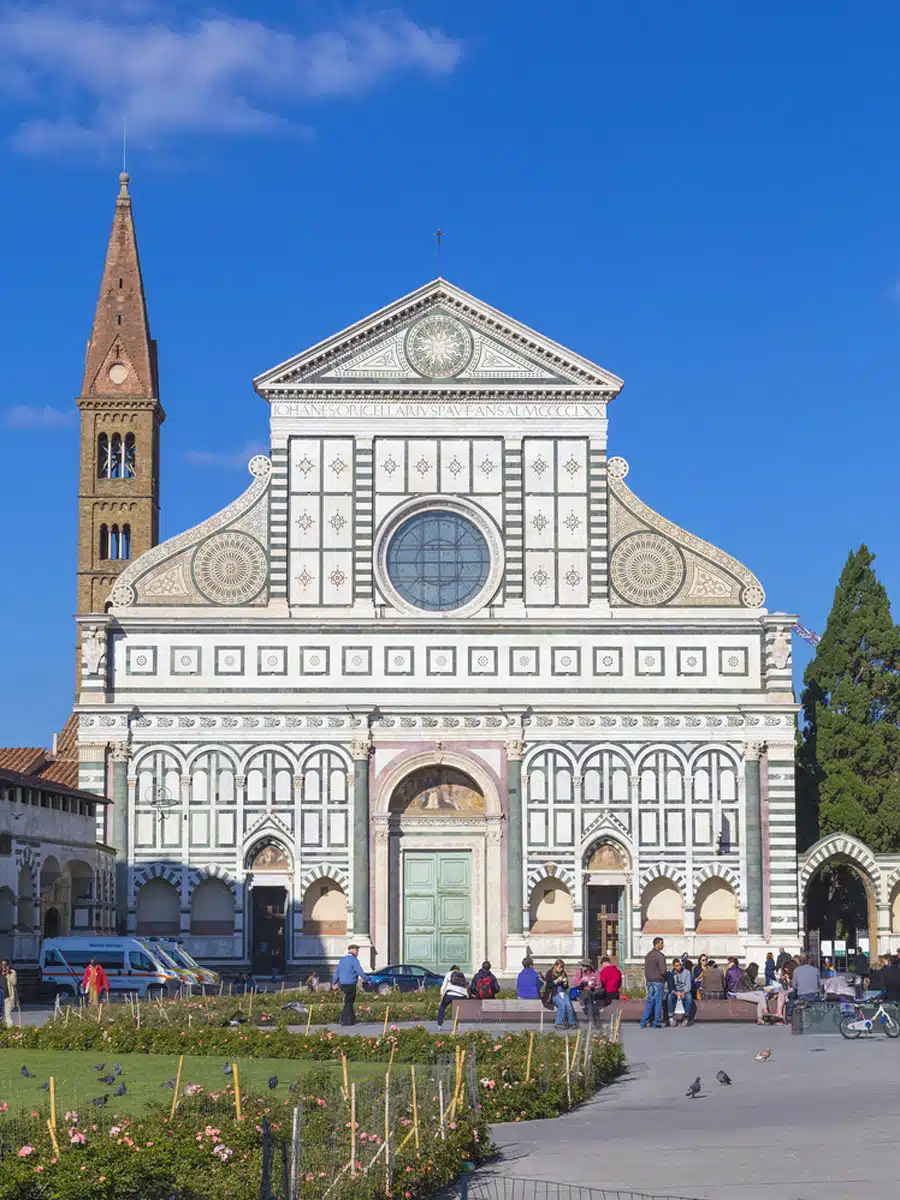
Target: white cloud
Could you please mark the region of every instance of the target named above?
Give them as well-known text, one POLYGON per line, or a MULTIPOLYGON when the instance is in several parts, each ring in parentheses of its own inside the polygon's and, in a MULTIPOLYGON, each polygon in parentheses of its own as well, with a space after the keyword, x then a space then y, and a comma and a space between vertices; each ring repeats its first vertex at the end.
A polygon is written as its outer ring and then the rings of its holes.
POLYGON ((77 420, 77 413, 63 411, 48 405, 35 407, 21 405, 10 408, 5 414, 5 425, 10 428, 20 429, 66 427, 74 425, 77 420))
POLYGON ((0 89, 20 106, 34 112, 15 130, 14 145, 27 152, 81 151, 119 144, 123 117, 127 118, 129 140, 148 146, 170 136, 198 134, 257 134, 309 132, 297 115, 297 107, 326 97, 355 95, 404 70, 440 75, 453 71, 460 53, 460 44, 437 29, 428 29, 395 12, 349 21, 336 29, 302 36, 242 17, 211 16, 184 23, 142 4, 108 6, 88 3, 27 7, 0 0, 0 89))
POLYGON ((207 466, 236 470, 246 469, 250 459, 256 454, 268 454, 268 448, 259 442, 249 441, 238 453, 221 453, 202 450, 192 450, 185 452, 183 457, 186 462, 196 465, 207 466))

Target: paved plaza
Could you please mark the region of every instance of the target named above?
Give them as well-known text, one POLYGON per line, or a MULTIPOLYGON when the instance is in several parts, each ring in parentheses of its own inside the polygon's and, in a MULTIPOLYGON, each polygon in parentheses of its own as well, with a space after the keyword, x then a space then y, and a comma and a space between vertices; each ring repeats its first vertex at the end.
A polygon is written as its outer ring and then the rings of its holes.
POLYGON ((505 1153, 496 1170, 515 1176, 708 1200, 844 1200, 850 1196, 874 1200, 894 1200, 898 1192, 900 1109, 900 1045, 880 1037, 850 1043, 838 1036, 793 1036, 786 1030, 729 1025, 697 1026, 689 1030, 646 1031, 623 1025, 623 1038, 631 1070, 627 1077, 572 1114, 555 1120, 497 1127, 494 1137, 505 1153), (701 1097, 691 1102, 683 1093, 698 1074, 703 1082, 701 1097), (753 1055, 765 1046, 773 1049, 770 1062, 756 1063, 753 1055), (730 1088, 719 1085, 714 1076, 722 1068, 734 1079, 730 1088))

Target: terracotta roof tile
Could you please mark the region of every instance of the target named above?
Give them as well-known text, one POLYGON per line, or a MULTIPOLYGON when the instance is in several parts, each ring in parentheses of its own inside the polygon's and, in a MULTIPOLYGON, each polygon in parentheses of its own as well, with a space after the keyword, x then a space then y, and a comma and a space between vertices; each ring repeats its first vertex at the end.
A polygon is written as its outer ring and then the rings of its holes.
POLYGON ((48 760, 48 754, 46 750, 40 747, 1 747, 0 752, 0 768, 30 775, 38 773, 48 760))

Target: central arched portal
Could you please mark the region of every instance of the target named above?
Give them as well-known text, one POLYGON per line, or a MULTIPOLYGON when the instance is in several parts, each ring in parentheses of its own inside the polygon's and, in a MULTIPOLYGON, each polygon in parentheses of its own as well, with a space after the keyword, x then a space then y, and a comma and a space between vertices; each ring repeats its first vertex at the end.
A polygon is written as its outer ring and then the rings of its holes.
POLYGON ((500 814, 496 786, 484 768, 457 755, 442 755, 438 761, 413 760, 383 781, 376 818, 375 907, 376 948, 381 962, 412 964, 440 972, 458 964, 467 974, 486 957, 498 955, 501 943, 500 814))

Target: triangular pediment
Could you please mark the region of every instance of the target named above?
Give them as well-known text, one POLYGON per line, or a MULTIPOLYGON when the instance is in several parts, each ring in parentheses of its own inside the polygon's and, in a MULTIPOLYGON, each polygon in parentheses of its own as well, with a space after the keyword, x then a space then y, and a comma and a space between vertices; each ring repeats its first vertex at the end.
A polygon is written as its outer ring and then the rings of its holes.
POLYGON ((347 387, 512 389, 525 388, 593 388, 609 397, 621 390, 622 380, 487 305, 440 278, 256 378, 255 385, 259 394, 271 399, 321 388, 347 387))

